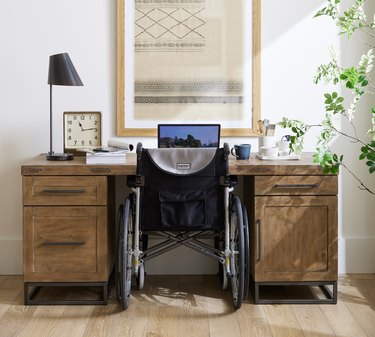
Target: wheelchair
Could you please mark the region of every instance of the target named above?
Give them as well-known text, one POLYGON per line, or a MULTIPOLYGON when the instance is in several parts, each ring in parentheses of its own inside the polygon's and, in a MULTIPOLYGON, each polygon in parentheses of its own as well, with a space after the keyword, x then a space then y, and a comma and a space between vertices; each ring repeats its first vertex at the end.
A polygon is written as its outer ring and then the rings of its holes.
POLYGON ((137 289, 143 289, 145 279, 145 263, 149 260, 173 249, 183 245, 217 260, 221 287, 224 291, 230 283, 234 310, 240 309, 243 300, 247 297, 249 277, 249 235, 246 208, 242 206, 240 199, 232 193, 237 185, 236 176, 230 176, 228 171, 229 151, 228 144, 224 144, 223 148, 169 148, 145 149, 139 142, 136 151, 137 158, 136 175, 128 177, 127 184, 132 191, 119 207, 117 220, 116 257, 115 271, 117 296, 124 309, 128 309, 132 285, 132 278, 136 280, 137 289), (149 246, 149 237, 162 239, 160 243, 149 246))

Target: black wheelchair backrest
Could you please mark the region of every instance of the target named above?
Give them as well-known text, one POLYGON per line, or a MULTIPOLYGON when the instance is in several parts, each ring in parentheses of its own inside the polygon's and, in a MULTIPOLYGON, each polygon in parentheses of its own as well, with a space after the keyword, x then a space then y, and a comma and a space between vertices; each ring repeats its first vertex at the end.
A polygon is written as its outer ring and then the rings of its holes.
POLYGON ((142 229, 169 230, 191 230, 219 228, 223 226, 223 179, 227 174, 228 162, 227 148, 178 148, 144 149, 138 144, 137 151, 137 174, 141 177, 143 182, 141 200, 141 225, 142 229))

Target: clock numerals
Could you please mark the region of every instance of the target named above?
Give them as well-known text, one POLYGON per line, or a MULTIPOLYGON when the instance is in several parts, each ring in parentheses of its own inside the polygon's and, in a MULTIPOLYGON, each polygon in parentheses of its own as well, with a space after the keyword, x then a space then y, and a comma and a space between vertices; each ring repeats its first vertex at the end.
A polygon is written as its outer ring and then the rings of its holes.
POLYGON ((101 146, 101 114, 98 112, 64 112, 64 145, 65 149, 69 152, 69 150, 73 151, 79 149, 99 147, 101 146))

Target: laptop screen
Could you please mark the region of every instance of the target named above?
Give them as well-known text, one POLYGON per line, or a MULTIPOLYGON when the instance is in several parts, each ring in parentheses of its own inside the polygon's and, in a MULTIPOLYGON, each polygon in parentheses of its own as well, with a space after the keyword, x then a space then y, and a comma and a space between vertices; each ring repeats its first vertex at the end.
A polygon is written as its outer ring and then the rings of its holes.
POLYGON ((204 147, 219 147, 220 139, 220 124, 158 124, 158 148, 189 148, 193 147, 197 148, 204 147))

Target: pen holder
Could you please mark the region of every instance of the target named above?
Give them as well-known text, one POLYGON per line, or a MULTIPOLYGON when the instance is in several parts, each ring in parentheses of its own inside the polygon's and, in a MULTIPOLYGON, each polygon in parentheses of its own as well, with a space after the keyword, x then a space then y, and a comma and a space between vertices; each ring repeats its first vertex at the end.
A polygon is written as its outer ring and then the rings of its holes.
POLYGON ((275 147, 276 143, 275 137, 273 136, 260 136, 262 137, 258 137, 258 149, 260 150, 261 147, 265 147, 270 148, 275 147))

